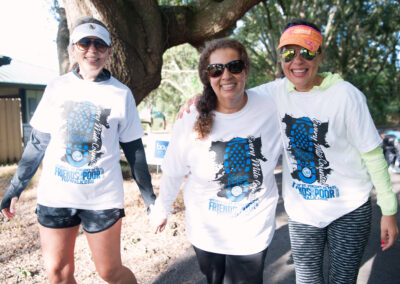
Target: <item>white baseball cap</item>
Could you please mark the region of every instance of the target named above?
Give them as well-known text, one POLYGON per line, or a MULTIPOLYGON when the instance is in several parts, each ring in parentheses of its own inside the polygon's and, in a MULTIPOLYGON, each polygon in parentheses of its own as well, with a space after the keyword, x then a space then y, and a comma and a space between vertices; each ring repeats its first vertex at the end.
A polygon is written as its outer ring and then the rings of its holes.
POLYGON ((73 32, 71 36, 71 41, 73 44, 77 42, 82 38, 92 36, 97 37, 101 39, 109 46, 111 46, 111 38, 109 33, 107 29, 100 25, 95 23, 84 23, 86 24, 82 24, 75 27, 73 32))

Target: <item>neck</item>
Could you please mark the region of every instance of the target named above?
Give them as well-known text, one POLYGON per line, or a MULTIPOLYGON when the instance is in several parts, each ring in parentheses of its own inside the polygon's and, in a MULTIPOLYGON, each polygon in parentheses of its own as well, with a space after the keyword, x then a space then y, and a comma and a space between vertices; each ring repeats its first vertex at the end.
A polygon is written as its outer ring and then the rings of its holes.
POLYGON ((231 99, 223 100, 218 100, 216 111, 227 114, 234 113, 239 111, 246 105, 247 101, 248 98, 246 93, 244 91, 243 93, 239 98, 230 100, 231 99))
POLYGON ((83 80, 93 81, 103 72, 103 68, 99 70, 83 70, 82 68, 78 67, 77 72, 79 75, 83 80))
POLYGON ((295 86, 296 91, 301 92, 307 92, 311 90, 314 86, 320 86, 323 80, 323 79, 320 75, 316 75, 314 79, 310 85, 304 86, 295 86))
POLYGON ((93 81, 95 80, 99 73, 87 73, 80 71, 79 70, 79 74, 82 78, 82 79, 86 80, 93 81))

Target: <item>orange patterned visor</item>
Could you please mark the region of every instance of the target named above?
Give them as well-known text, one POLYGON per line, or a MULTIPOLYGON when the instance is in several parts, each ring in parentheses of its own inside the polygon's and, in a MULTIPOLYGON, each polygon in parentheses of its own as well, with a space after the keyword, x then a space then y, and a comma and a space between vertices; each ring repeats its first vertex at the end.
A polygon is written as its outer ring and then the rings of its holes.
POLYGON ((279 49, 284 46, 289 45, 298 45, 307 49, 311 51, 317 51, 321 45, 323 40, 321 33, 314 29, 308 26, 304 25, 299 25, 288 28, 284 31, 280 38, 280 42, 278 48, 279 49))

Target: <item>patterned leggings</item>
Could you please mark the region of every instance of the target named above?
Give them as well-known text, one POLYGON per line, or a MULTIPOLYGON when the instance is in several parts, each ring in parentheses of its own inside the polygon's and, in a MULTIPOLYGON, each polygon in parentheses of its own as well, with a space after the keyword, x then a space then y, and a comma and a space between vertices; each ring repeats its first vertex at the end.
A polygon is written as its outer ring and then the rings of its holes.
POLYGON ((360 264, 363 253, 369 237, 371 225, 371 203, 369 199, 367 202, 357 209, 347 214, 336 220, 324 228, 320 228, 296 222, 289 219, 289 230, 292 254, 295 266, 296 276, 296 283, 319 284, 324 283, 323 270, 323 262, 325 245, 327 244, 329 256, 329 284, 356 284, 360 264))

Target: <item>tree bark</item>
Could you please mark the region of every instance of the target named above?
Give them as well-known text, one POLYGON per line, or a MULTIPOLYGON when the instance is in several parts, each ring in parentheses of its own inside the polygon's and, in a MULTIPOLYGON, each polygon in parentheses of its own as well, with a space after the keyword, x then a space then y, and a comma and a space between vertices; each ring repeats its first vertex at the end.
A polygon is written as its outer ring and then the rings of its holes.
POLYGON ((100 20, 108 27, 111 34, 113 51, 112 57, 107 67, 116 78, 131 88, 137 103, 141 101, 154 89, 158 87, 161 81, 162 55, 168 48, 185 43, 189 43, 196 47, 202 46, 205 41, 222 36, 234 26, 237 20, 241 18, 245 12, 262 0, 226 0, 222 1, 210 0, 202 0, 198 6, 159 6, 156 0, 121 0, 117 1, 101 0, 65 0, 64 4, 69 30, 72 31, 73 24, 80 16, 91 15, 100 20))
POLYGON ((60 17, 60 20, 58 28, 57 39, 57 49, 59 66, 59 70, 60 74, 64 74, 64 73, 68 72, 70 60, 69 61, 69 56, 67 51, 69 43, 69 33, 65 10, 64 8, 59 8, 58 11, 57 11, 60 17))

